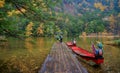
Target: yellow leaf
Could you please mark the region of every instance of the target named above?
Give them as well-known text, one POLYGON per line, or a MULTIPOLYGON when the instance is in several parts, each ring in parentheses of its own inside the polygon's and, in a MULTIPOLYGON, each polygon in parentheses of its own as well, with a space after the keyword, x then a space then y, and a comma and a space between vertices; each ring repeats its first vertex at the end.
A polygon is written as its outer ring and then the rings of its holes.
POLYGON ((7 11, 8 15, 8 16, 12 16, 13 13, 9 11, 8 13, 7 11))
POLYGON ((27 11, 23 8, 19 9, 24 13, 27 11))
POLYGON ((36 6, 35 2, 33 5, 34 6, 36 6))
POLYGON ((106 8, 106 6, 103 6, 102 3, 94 3, 94 7, 97 8, 98 8, 102 11, 104 11, 106 8))
POLYGON ((32 32, 33 22, 31 22, 27 25, 26 30, 26 36, 30 36, 32 34, 31 30, 32 32))
POLYGON ((6 1, 2 0, 0 2, 0 8, 4 7, 5 2, 6 1))
POLYGON ((41 23, 37 29, 37 34, 43 34, 43 23, 41 23))
POLYGON ((17 10, 13 13, 18 14, 22 13, 21 12, 17 10))

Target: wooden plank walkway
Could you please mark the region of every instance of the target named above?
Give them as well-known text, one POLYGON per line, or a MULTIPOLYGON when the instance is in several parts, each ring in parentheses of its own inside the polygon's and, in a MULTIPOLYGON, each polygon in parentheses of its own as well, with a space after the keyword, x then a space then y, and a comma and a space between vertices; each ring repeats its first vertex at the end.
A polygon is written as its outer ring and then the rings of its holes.
POLYGON ((38 72, 41 73, 88 73, 86 69, 82 66, 75 56, 73 55, 71 50, 67 47, 65 43, 58 43, 58 42, 54 44, 52 48, 50 53, 46 59, 40 71, 38 72))

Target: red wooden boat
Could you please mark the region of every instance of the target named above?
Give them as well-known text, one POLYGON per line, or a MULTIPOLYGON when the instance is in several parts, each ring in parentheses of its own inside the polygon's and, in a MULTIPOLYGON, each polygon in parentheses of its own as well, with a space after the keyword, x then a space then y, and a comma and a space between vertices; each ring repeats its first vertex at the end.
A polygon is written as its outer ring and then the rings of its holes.
POLYGON ((80 56, 84 59, 88 61, 91 60, 98 65, 103 63, 104 62, 104 58, 101 56, 95 56, 95 54, 83 49, 79 47, 78 47, 70 42, 67 42, 67 46, 71 49, 72 49, 73 52, 80 56))

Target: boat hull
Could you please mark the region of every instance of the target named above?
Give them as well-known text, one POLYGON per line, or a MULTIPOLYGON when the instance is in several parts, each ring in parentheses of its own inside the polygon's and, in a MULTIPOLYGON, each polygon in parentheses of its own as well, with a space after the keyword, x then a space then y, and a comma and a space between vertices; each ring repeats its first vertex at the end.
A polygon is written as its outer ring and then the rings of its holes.
POLYGON ((103 63, 104 62, 104 58, 101 56, 97 56, 94 54, 88 51, 76 46, 77 45, 74 45, 70 42, 68 42, 66 43, 69 48, 76 54, 79 55, 79 56, 87 61, 90 61, 91 60, 98 65, 103 63))

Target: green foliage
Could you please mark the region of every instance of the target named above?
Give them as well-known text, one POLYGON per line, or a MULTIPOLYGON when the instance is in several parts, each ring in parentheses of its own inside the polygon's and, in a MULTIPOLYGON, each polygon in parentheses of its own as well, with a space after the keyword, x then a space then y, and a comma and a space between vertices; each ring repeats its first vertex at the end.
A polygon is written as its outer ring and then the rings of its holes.
MULTIPOLYGON (((74 0, 66 0, 68 1, 59 0, 55 1, 55 0, 17 0, 5 0, 5 3, 3 7, 1 8, 0 9, 0 16, 1 14, 0 21, 0 35, 19 36, 25 36, 26 30, 25 30, 29 22, 33 22, 34 24, 32 31, 32 35, 30 36, 51 36, 55 35, 56 32, 61 32, 66 36, 79 36, 82 32, 93 33, 104 32, 102 31, 107 30, 107 32, 110 32, 110 26, 111 27, 109 19, 108 21, 104 21, 103 18, 109 17, 111 14, 114 15, 115 19, 114 29, 111 29, 112 30, 117 34, 119 33, 119 11, 116 12, 116 8, 110 9, 108 8, 109 12, 107 12, 107 8, 101 7, 103 8, 103 12, 98 9, 94 7, 94 4, 87 2, 89 4, 84 4, 84 3, 79 6, 82 1, 79 2, 79 1, 74 2, 74 0), (38 34, 38 26, 39 28, 41 24, 41 28, 40 29, 42 34, 38 34), (72 5, 75 3, 76 5, 72 5), (43 27, 42 25, 41 23, 43 23, 43 27), (91 7, 88 6, 91 5, 91 7), (78 4, 76 4, 77 2, 78 4), (22 10, 23 8, 23 12, 22 10)), ((106 1, 105 5, 100 1, 101 3, 98 3, 98 4, 106 6, 108 5, 109 7, 109 2, 107 3, 106 1)), ((93 1, 89 1, 94 3, 94 0, 93 1)), ((100 6, 99 8, 101 8, 100 6)), ((118 10, 118 7, 117 8, 118 10)))
POLYGON ((66 26, 67 26, 67 30, 68 34, 66 35, 71 36, 79 36, 84 30, 84 28, 82 28, 86 25, 84 25, 84 21, 81 19, 77 17, 73 18, 71 15, 69 22, 66 26))
POLYGON ((116 40, 114 41, 117 46, 120 46, 120 39, 118 40, 116 40))
POLYGON ((44 26, 44 35, 46 36, 50 36, 54 35, 55 30, 54 32, 55 24, 55 23, 51 21, 47 22, 46 22, 44 26))
POLYGON ((87 27, 86 30, 87 33, 94 33, 103 32, 104 31, 104 27, 103 23, 100 23, 102 22, 98 20, 94 20, 90 22, 87 27))
MULTIPOLYGON (((54 22, 51 22, 55 20, 54 19, 53 15, 50 14, 51 8, 51 7, 56 6, 54 5, 58 2, 54 1, 54 2, 50 0, 49 1, 47 0, 43 0, 37 1, 39 0, 35 1, 37 0, 25 0, 27 1, 21 0, 5 0, 5 4, 3 8, 0 8, 0 15, 3 15, 0 18, 0 35, 18 36, 21 35, 23 36, 25 33, 25 29, 28 23, 31 21, 35 23, 35 27, 36 26, 40 23, 43 22, 47 25, 45 25, 47 28, 48 29, 44 31, 48 33, 45 33, 46 36, 48 34, 53 35, 53 31, 51 30, 49 30, 53 28, 54 27, 50 25, 53 24, 54 26, 54 22), (24 9, 25 11, 24 13, 21 9, 24 9), (14 13, 18 12, 17 13, 17 14, 14 13), (50 32, 50 33, 47 32, 51 31, 50 32)), ((32 31, 35 33, 33 35, 37 34, 34 32, 36 31, 32 31)), ((37 28, 37 27, 33 29, 36 30, 37 28)))

